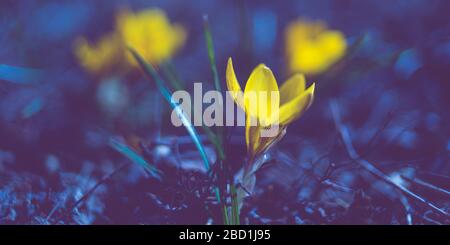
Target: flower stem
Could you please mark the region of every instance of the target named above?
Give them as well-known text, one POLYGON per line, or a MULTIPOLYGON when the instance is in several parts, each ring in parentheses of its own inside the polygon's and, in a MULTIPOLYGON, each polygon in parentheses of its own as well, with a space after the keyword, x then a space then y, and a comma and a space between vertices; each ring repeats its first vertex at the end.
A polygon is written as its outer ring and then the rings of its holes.
POLYGON ((236 188, 234 184, 231 184, 230 188, 232 204, 232 208, 231 211, 233 219, 233 224, 236 225, 240 225, 240 221, 239 206, 239 201, 237 195, 236 188))

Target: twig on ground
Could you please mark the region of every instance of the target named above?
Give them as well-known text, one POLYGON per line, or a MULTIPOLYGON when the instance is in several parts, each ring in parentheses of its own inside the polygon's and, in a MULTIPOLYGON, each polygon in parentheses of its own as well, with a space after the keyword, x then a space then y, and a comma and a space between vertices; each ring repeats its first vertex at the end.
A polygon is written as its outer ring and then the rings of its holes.
POLYGON ((422 180, 418 178, 414 178, 414 179, 407 177, 403 175, 401 175, 402 178, 408 181, 413 183, 430 189, 440 193, 446 195, 450 196, 450 192, 444 189, 431 184, 422 180))
POLYGON ((70 213, 79 205, 84 201, 100 186, 108 181, 116 174, 127 167, 131 164, 128 160, 127 162, 121 165, 109 174, 105 176, 99 181, 90 189, 79 199, 69 208, 67 210, 63 215, 62 217, 64 217, 70 213))
POLYGON ((450 181, 450 177, 445 175, 433 173, 431 172, 422 171, 418 171, 418 174, 428 175, 432 177, 435 177, 444 179, 448 181, 450 181))
POLYGON ((354 193, 354 190, 350 188, 343 186, 332 181, 328 179, 325 180, 320 183, 330 187, 343 192, 350 193, 354 193))
POLYGON ((406 217, 406 223, 409 225, 413 225, 412 217, 413 210, 407 198, 401 191, 397 190, 398 193, 400 198, 399 197, 400 201, 401 202, 405 209, 406 217))
POLYGON ((431 211, 430 212, 426 212, 422 215, 421 216, 425 221, 438 225, 442 225, 442 223, 433 219, 429 217, 428 216, 431 211))
POLYGON ((387 116, 382 125, 376 132, 369 140, 366 146, 366 147, 365 151, 360 155, 363 157, 365 157, 369 155, 376 147, 372 147, 375 143, 378 138, 379 138, 381 134, 387 127, 392 120, 393 119, 393 115, 392 111, 390 111, 387 116))
POLYGON ((330 101, 330 107, 335 124, 337 130, 340 134, 344 145, 350 158, 355 162, 362 166, 365 169, 388 184, 398 189, 407 195, 420 202, 426 205, 437 212, 450 218, 450 214, 428 201, 422 197, 409 190, 403 186, 398 184, 393 181, 381 171, 365 159, 361 159, 359 155, 352 144, 352 141, 349 132, 348 128, 341 122, 338 105, 335 101, 330 101))

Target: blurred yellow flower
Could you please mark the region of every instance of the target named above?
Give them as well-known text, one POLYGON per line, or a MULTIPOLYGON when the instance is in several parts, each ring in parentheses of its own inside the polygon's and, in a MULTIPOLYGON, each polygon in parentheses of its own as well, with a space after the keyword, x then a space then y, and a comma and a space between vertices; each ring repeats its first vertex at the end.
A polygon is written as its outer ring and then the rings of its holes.
POLYGON ((186 37, 186 31, 179 25, 170 23, 166 15, 162 10, 156 9, 148 9, 135 13, 125 10, 120 12, 116 17, 116 30, 112 33, 108 34, 101 38, 98 42, 93 44, 89 42, 83 37, 78 38, 75 42, 75 54, 82 66, 91 73, 98 74, 107 72, 116 68, 120 65, 130 64, 134 66, 138 66, 137 62, 129 53, 126 47, 131 46, 145 58, 150 63, 157 65, 171 58, 178 49, 184 44, 186 37), (122 61, 127 58, 127 62, 122 61))
MULTIPOLYGON (((137 13, 133 13, 128 11, 122 11, 117 17, 117 30, 123 41, 127 45, 133 48, 147 60, 154 65, 157 65, 171 58, 178 49, 184 44, 186 37, 186 33, 183 27, 177 24, 171 24, 163 11, 158 9, 148 9, 137 13)), ((138 65, 134 58, 129 53, 127 56, 130 63, 135 66, 138 65)))
POLYGON ((79 61, 82 66, 87 70, 92 73, 96 74, 105 72, 112 69, 115 65, 119 64, 122 59, 123 55, 123 49, 121 41, 118 36, 114 34, 110 34, 101 38, 97 43, 91 44, 86 38, 82 37, 78 38, 75 42, 75 54, 79 61))
POLYGON ((283 136, 287 125, 302 115, 309 107, 312 103, 314 95, 315 83, 306 89, 304 76, 301 74, 295 74, 282 85, 280 89, 274 76, 270 68, 262 64, 258 65, 249 76, 243 93, 236 76, 231 59, 229 57, 226 73, 227 88, 235 101, 246 113, 246 145, 251 159, 264 152, 272 145, 283 136), (273 125, 279 125, 278 133, 272 137, 265 137, 261 135, 262 130, 272 126, 273 125), (256 126, 250 122, 252 116, 258 120, 256 126), (260 98, 265 94, 265 98, 260 98))
POLYGON ((286 29, 285 35, 286 41, 286 53, 288 65, 291 72, 299 72, 312 75, 318 74, 326 70, 337 61, 344 56, 347 46, 346 40, 344 34, 335 30, 328 30, 326 24, 322 22, 311 22, 300 20, 298 20, 291 23, 286 29))

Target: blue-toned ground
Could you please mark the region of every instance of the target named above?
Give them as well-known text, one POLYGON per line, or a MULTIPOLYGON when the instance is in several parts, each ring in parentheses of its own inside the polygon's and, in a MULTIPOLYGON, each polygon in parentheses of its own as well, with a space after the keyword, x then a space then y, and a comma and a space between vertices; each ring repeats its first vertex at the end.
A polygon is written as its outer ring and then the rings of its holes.
MULTIPOLYGON (((186 43, 172 59, 172 64, 190 91, 194 82, 203 82, 205 91, 214 87, 204 38, 202 16, 208 14, 215 46, 218 71, 223 87, 227 57, 232 57, 241 82, 260 63, 266 63, 281 81, 287 79, 284 42, 284 27, 298 18, 326 21, 328 26, 345 34, 348 44, 347 54, 338 64, 322 74, 306 77, 317 84, 314 104, 301 118, 289 126, 287 134, 266 156, 271 159, 258 171, 256 186, 252 197, 247 198, 241 213, 242 224, 450 224, 450 116, 449 112, 450 98, 450 0, 417 1, 362 1, 356 0, 330 1, 120 1, 32 1, 1 0, 0 5, 0 166, 0 224, 221 224, 220 209, 212 197, 211 187, 221 180, 212 180, 204 173, 202 160, 184 128, 173 128, 170 123, 170 109, 154 85, 138 71, 125 77, 113 76, 103 79, 88 73, 79 63, 74 53, 74 40, 82 35, 93 41, 113 30, 117 11, 126 6, 135 11, 156 7, 164 10, 170 19, 183 25, 188 33, 186 43), (138 157, 113 144, 113 139, 133 147, 138 157), (160 176, 145 168, 142 161, 151 163, 162 172, 160 176), (381 171, 386 179, 369 170, 365 162, 381 171), (360 155, 355 159, 349 151, 349 142, 360 155), (337 124, 331 108, 338 108, 340 119, 337 124), (341 139, 348 132, 351 142, 341 139)), ((228 169, 234 173, 240 169, 245 160, 244 129, 228 128, 226 147, 228 169)), ((213 146, 203 137, 208 155, 215 160, 213 146)))

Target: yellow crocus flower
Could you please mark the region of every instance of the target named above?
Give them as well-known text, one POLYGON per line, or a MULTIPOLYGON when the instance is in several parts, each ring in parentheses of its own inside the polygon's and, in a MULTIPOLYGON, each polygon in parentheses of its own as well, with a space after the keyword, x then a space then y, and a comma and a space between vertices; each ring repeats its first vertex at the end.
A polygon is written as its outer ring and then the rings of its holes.
POLYGON ((253 159, 260 154, 265 152, 269 147, 283 136, 287 125, 302 115, 309 107, 312 103, 314 95, 315 83, 306 89, 305 83, 305 77, 301 74, 295 74, 282 85, 280 89, 274 76, 270 68, 261 63, 253 70, 248 79, 243 93, 236 76, 231 58, 229 58, 227 66, 226 75, 227 87, 236 103, 246 112, 246 144, 250 159, 253 159), (262 137, 261 131, 275 124, 279 126, 279 131, 274 137, 262 137), (267 98, 261 99, 260 95, 265 94, 260 92, 268 93, 267 98), (257 124, 255 125, 251 123, 252 117, 256 118, 257 124), (279 95, 271 98, 272 91, 279 95), (251 94, 256 95, 256 99, 252 98, 251 94))
MULTIPOLYGON (((176 51, 184 44, 186 37, 186 33, 183 27, 177 24, 171 24, 163 11, 158 9, 149 9, 134 13, 127 11, 122 11, 117 17, 117 30, 123 41, 127 45, 135 49, 145 59, 154 65, 158 65, 173 56, 176 51)), ((138 67, 136 60, 128 53, 128 59, 131 64, 138 67)))
POLYGON ((285 32, 286 44, 286 55, 289 69, 292 73, 299 72, 309 75, 313 75, 318 74, 326 70, 337 61, 343 57, 346 51, 347 47, 345 36, 339 31, 327 29, 326 23, 320 22, 310 22, 301 20, 297 20, 288 25, 285 32))
POLYGON ((86 38, 82 37, 78 38, 75 42, 75 54, 79 61, 82 66, 87 70, 92 73, 97 74, 106 72, 107 70, 111 70, 114 66, 120 63, 123 57, 123 46, 121 41, 118 36, 114 34, 110 34, 101 38, 97 43, 91 44, 86 38))

